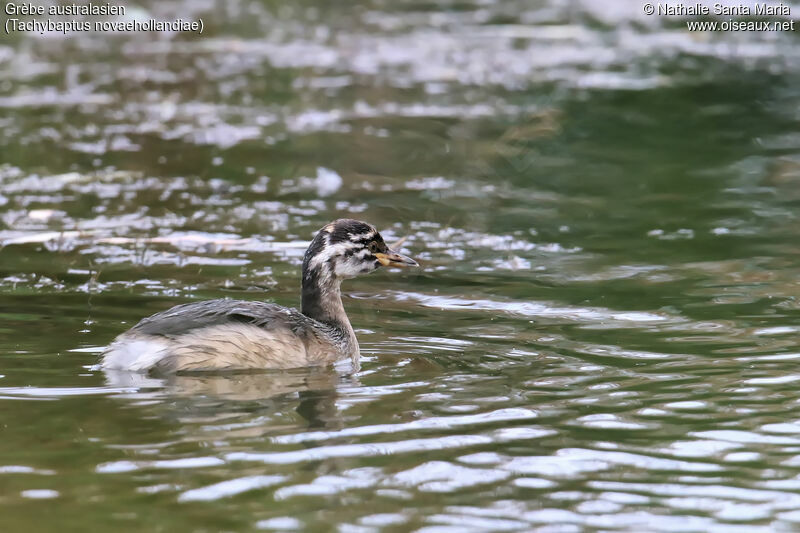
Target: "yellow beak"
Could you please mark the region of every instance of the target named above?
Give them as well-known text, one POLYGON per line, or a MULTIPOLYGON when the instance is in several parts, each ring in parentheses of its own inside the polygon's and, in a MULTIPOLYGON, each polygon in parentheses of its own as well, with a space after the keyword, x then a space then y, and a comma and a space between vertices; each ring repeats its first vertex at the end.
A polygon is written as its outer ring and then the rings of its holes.
POLYGON ((385 253, 375 253, 374 255, 383 266, 402 267, 416 267, 420 265, 416 261, 409 257, 398 253, 390 249, 385 253))

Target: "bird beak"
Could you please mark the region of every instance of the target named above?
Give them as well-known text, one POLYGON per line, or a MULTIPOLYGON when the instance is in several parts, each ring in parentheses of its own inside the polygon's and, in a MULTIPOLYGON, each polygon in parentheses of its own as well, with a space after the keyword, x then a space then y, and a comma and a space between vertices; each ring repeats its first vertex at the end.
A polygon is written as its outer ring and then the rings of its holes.
POLYGON ((385 253, 375 253, 374 255, 383 266, 402 267, 416 267, 420 265, 416 261, 409 257, 401 254, 390 249, 385 253))

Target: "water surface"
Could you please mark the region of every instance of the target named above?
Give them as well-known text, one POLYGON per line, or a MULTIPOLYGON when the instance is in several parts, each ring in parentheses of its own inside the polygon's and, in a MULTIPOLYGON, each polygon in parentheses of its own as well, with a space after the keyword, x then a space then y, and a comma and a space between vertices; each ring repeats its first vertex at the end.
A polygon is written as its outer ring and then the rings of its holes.
POLYGON ((791 531, 800 521, 799 260, 797 241, 800 171, 798 48, 791 34, 687 34, 680 20, 647 19, 636 1, 600 6, 590 2, 387 2, 372 0, 334 7, 322 2, 145 2, 127 16, 205 18, 204 35, 16 35, 0 40, 0 429, 0 525, 4 531, 99 530, 130 531, 594 531, 791 531), (314 231, 333 218, 368 219, 424 266, 416 272, 381 272, 345 283, 345 303, 362 345, 362 368, 160 378, 102 372, 94 368, 103 346, 142 317, 178 303, 218 297, 261 299, 297 307, 301 256, 314 231))

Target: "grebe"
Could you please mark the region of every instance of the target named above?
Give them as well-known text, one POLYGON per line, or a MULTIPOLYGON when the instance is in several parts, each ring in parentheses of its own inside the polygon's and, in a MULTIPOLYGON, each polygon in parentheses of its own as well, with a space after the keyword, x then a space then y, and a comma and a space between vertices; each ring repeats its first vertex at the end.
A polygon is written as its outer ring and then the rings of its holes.
POLYGON ((406 267, 419 265, 412 259, 389 249, 378 231, 367 223, 350 219, 339 219, 324 226, 316 235, 305 253, 302 265, 302 311, 262 302, 221 299, 179 305, 141 320, 138 324, 115 339, 103 352, 101 367, 108 370, 121 370, 139 372, 165 372, 259 369, 279 369, 327 365, 349 357, 356 365, 360 356, 358 341, 342 304, 340 288, 342 280, 371 272, 382 266, 406 267))

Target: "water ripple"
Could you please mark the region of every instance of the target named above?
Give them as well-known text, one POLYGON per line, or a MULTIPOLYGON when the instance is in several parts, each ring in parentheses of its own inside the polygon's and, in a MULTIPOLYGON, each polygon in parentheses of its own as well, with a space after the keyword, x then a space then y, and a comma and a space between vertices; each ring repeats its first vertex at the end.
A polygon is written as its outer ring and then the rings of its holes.
POLYGON ((434 429, 443 430, 466 426, 535 419, 538 415, 534 410, 519 408, 507 408, 494 411, 472 415, 441 417, 435 417, 399 424, 386 424, 374 426, 364 426, 345 429, 333 432, 315 432, 273 437, 272 441, 279 444, 284 444, 319 441, 345 437, 387 434, 409 431, 434 429))
POLYGON ((267 487, 283 482, 287 479, 285 476, 274 476, 260 475, 239 478, 225 481, 204 487, 190 490, 184 492, 178 497, 178 501, 184 502, 201 501, 212 501, 237 495, 242 493, 267 487))

